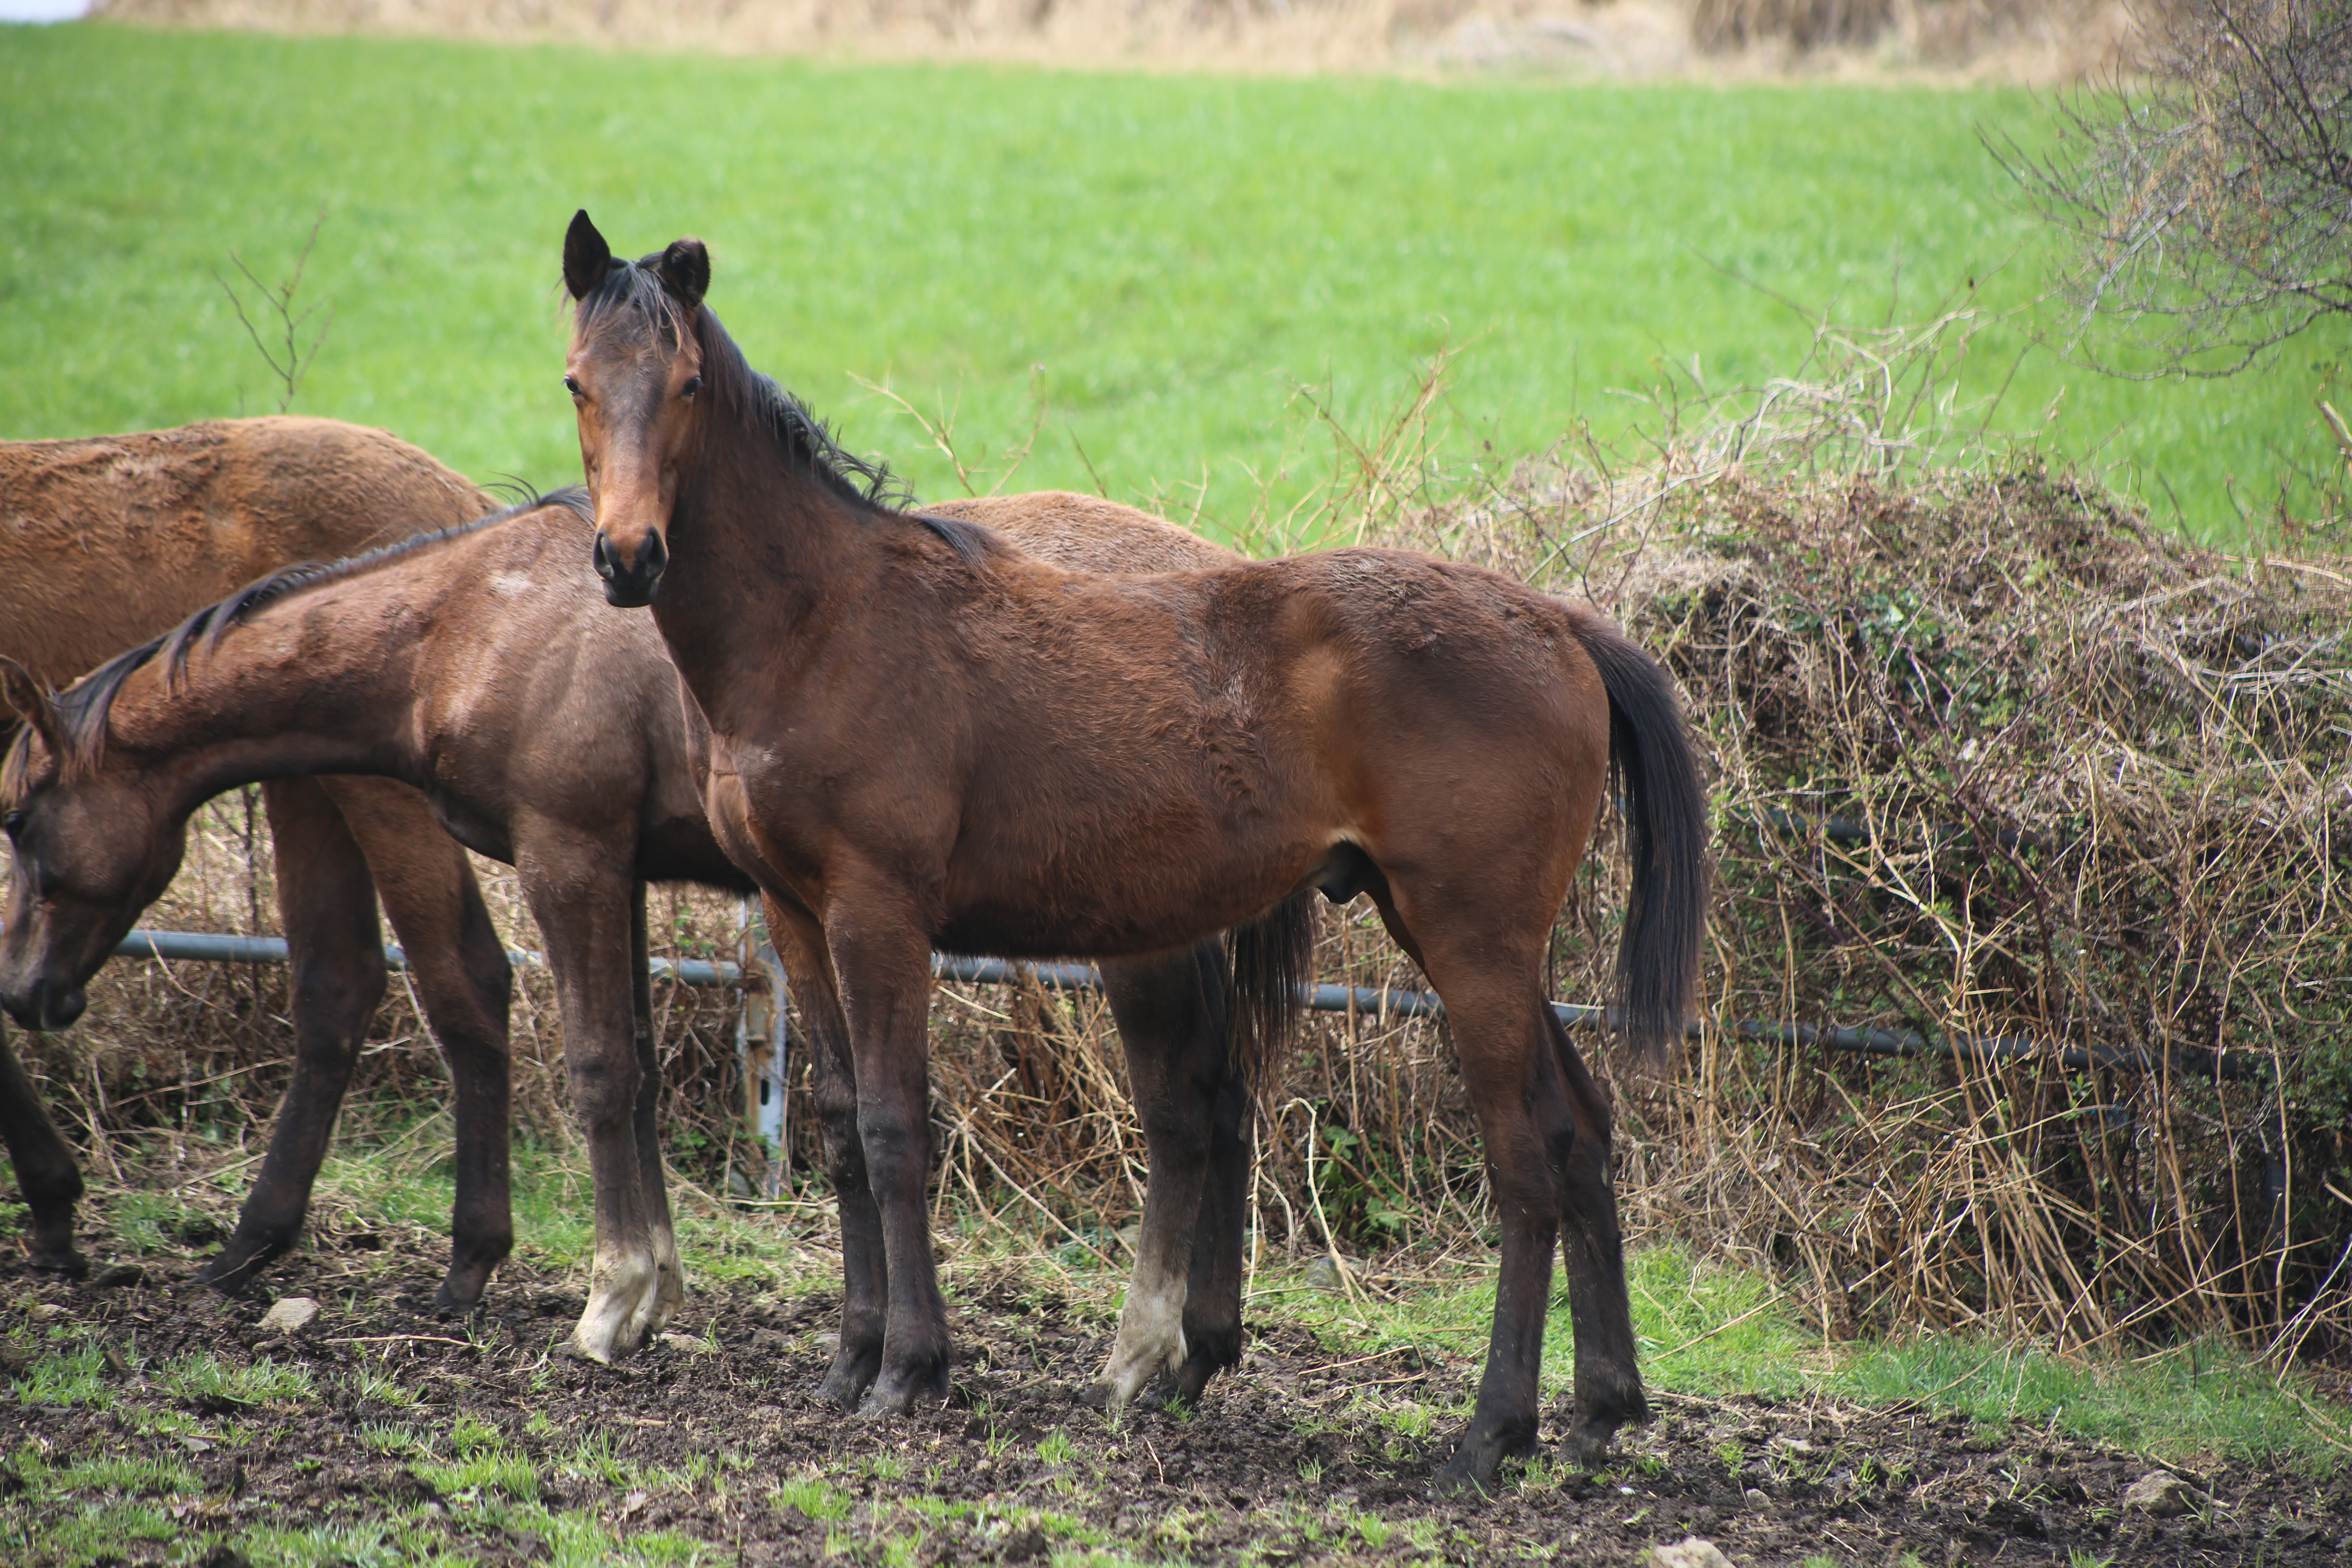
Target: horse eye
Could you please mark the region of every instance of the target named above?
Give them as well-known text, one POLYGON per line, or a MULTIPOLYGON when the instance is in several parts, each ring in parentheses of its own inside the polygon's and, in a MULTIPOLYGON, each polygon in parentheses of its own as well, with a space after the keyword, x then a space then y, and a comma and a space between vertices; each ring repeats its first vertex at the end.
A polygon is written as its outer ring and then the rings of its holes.
POLYGON ((689 378, 682 389, 682 397, 690 400, 697 395, 703 385, 703 379, 698 374, 689 378))
POLYGON ((0 817, 0 830, 4 830, 13 837, 22 826, 26 819, 25 813, 21 810, 12 809, 0 817))
POLYGON ((576 399, 583 395, 582 386, 573 376, 568 374, 563 377, 563 384, 568 393, 576 399))

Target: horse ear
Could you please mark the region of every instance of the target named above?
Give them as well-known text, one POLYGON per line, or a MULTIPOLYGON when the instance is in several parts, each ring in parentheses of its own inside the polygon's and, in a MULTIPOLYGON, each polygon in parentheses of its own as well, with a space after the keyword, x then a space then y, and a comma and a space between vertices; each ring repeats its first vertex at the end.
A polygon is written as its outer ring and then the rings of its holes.
POLYGON ((568 227, 563 248, 563 273, 567 288, 574 300, 580 300, 604 279, 613 258, 608 245, 583 208, 579 209, 568 227))
POLYGON ((686 237, 671 243, 662 253, 657 267, 666 289, 677 300, 689 310, 699 307, 707 292, 709 280, 709 262, 706 247, 700 240, 686 237))
POLYGON ((18 661, 0 655, 0 709, 14 712, 31 725, 53 751, 57 750, 60 732, 55 693, 18 661))

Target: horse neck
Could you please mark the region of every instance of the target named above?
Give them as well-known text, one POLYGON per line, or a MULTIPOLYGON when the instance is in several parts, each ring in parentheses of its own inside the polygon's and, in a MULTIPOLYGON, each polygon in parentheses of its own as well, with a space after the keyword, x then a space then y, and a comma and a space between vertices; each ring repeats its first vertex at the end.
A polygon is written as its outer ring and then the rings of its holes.
POLYGON ((415 694, 413 676, 415 633, 400 636, 401 617, 376 613, 380 605, 331 606, 299 597, 229 629, 209 650, 199 642, 176 677, 167 672, 161 656, 126 679, 107 717, 108 766, 142 767, 160 779, 168 793, 190 806, 229 788, 268 779, 319 773, 363 773, 401 775, 415 694))
POLYGON ((874 583, 879 556, 877 531, 857 515, 856 508, 782 454, 765 450, 766 436, 748 430, 706 447, 706 456, 682 481, 671 511, 671 561, 652 607, 656 624, 688 689, 716 721, 729 688, 727 673, 747 665, 784 673, 830 621, 829 605, 874 583))

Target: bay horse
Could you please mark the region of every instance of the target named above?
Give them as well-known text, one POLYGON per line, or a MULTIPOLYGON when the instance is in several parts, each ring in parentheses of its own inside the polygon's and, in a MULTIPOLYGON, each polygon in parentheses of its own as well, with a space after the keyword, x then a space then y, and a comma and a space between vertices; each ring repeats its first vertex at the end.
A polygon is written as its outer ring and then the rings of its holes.
MULTIPOLYGON (((172 634, 120 656, 56 699, 20 696, 33 726, 0 768, 0 805, 19 868, 0 942, 0 1002, 20 1008, 81 985, 177 867, 187 815, 206 797, 241 783, 331 770, 393 777, 422 790, 451 833, 478 852, 516 866, 556 974, 571 1092, 589 1144, 597 1220, 589 1297, 572 1342, 599 1361, 628 1351, 668 1319, 684 1289, 660 1161, 643 892, 646 880, 688 881, 744 893, 754 887, 725 857, 704 819, 693 718, 649 616, 614 617, 577 563, 593 537, 583 494, 573 492, 337 564, 282 571, 192 616, 172 634)), ((1218 1102, 1217 1179, 1196 1261, 1202 1357, 1238 1358, 1244 1189, 1251 1156, 1244 1082, 1228 1065, 1255 1019, 1282 1010, 1291 986, 1305 926, 1291 924, 1279 951, 1242 943, 1238 980, 1215 942, 1165 958, 1108 966, 1113 1010, 1139 1073, 1181 1071, 1218 1102)), ((824 1393, 854 1405, 881 1355, 885 1285, 838 1002, 784 926, 780 945, 809 1038, 831 1176, 841 1205, 845 1277, 842 1347, 824 1393)), ((1157 518, 1089 498, 1051 494, 948 502, 934 510, 995 526, 1063 559, 1158 568, 1235 558, 1157 518)))
MULTIPOLYGON (((591 561, 614 606, 646 606, 709 731, 708 810, 715 832, 838 986, 856 1073, 858 1128, 883 1224, 890 1299, 882 1363, 866 1407, 893 1412, 944 1393, 950 1349, 928 1235, 922 1139, 929 951, 1105 957, 1171 952, 1318 889, 1337 900, 1370 893, 1388 931, 1440 992, 1477 1121, 1502 1231, 1496 1308, 1475 1412, 1440 1484, 1485 1489, 1503 1459, 1535 1447, 1540 1351, 1555 1239, 1565 1230, 1576 1351, 1574 1447, 1589 1456, 1644 1412, 1610 1169, 1611 1108, 1544 999, 1548 937, 1613 777, 1622 793, 1633 878, 1619 962, 1619 1027, 1654 1058, 1679 1037, 1697 973, 1708 882, 1705 804, 1675 692, 1660 666, 1597 615, 1489 571, 1402 551, 1361 549, 1137 578, 1076 573, 1029 556, 991 531, 898 511, 844 480, 790 403, 752 370, 707 305, 709 253, 690 237, 634 262, 616 258, 583 211, 565 236, 562 275, 575 305, 566 370, 597 526, 591 561)), ((1148 1205, 1142 1252, 1112 1349, 1109 1389, 1182 1357, 1179 1279, 1148 1205)), ((1138 1084, 1145 1119, 1180 1116, 1138 1084)))
MULTIPOLYGON (((352 554, 478 515, 490 504, 470 482, 389 434, 333 420, 284 416, 202 423, 166 430, 63 440, 0 443, 0 660, 17 667, 21 690, 61 684, 266 572, 298 562, 352 554)), ((261 790, 276 850, 278 906, 289 947, 294 1068, 260 1171, 231 1236, 200 1277, 233 1293, 294 1242, 364 1034, 388 984, 374 908, 379 895, 408 957, 419 1002, 451 1068, 457 1153, 450 1263, 436 1299, 445 1312, 472 1308, 512 1242, 507 1155, 509 963, 466 857, 414 790, 379 779, 341 777, 270 780, 261 790)), ((82 1178, 0 1026, 0 1131, 31 1215, 28 1256, 34 1268, 79 1274, 88 1266, 72 1241, 82 1178)), ((63 1027, 81 1008, 79 984, 28 998, 16 1016, 30 1029, 63 1027)), ((16 726, 0 706, 0 748, 16 726)))

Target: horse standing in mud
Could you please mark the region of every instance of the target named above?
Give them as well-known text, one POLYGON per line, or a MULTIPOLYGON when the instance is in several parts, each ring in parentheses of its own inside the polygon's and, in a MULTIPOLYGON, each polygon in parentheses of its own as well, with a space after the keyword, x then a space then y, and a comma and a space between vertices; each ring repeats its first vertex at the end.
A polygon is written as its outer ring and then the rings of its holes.
MULTIPOLYGON (((575 1344, 599 1361, 633 1348, 667 1319, 684 1292, 657 1144, 658 1063, 654 1058, 643 889, 648 879, 752 891, 706 826, 691 717, 649 616, 614 616, 578 563, 593 539, 583 496, 575 493, 331 566, 292 568, 198 613, 170 636, 120 656, 54 700, 27 700, 33 731, 8 756, 0 788, 19 869, 0 948, 0 1001, 19 1009, 78 989, 176 868, 187 815, 210 795, 244 783, 325 771, 373 773, 412 784, 467 847, 516 866, 557 980, 571 1090, 590 1146, 596 1213, 596 1257, 575 1344)), ((1288 977, 1244 961, 1236 998, 1219 943, 1107 969, 1114 1013, 1139 1071, 1179 1072, 1210 1086, 1221 1107, 1216 1174, 1195 1262, 1202 1344, 1239 1353, 1244 1187, 1251 1158, 1245 1083, 1228 1068, 1234 1025, 1286 1009, 1288 977)), ((842 1348, 826 1390, 854 1404, 881 1356, 885 1311, 877 1217, 866 1188, 842 1015, 828 975, 792 942, 788 925, 781 945, 808 1036, 843 1228, 845 1276, 842 1348)), ((1057 559, 1159 570, 1236 558, 1150 515, 1087 498, 1050 494, 949 502, 936 510, 994 525, 1057 559)), ((1307 927, 1293 921, 1285 952, 1301 949, 1307 927)))
MULTIPOLYGON (((383 432, 322 419, 272 416, 86 439, 0 444, 0 658, 18 666, 17 707, 38 707, 40 690, 68 680, 264 573, 297 562, 348 555, 479 515, 488 505, 472 483, 383 432)), ((413 790, 380 779, 273 779, 262 790, 277 852, 278 909, 290 950, 295 1068, 266 1156, 234 1233, 203 1277, 235 1291, 295 1240, 358 1049, 388 983, 374 907, 379 894, 407 955, 423 1010, 451 1067, 457 1152, 451 1261, 437 1300, 444 1310, 471 1308, 511 1244, 507 1147, 509 963, 466 857, 413 790)), ((0 1027, 0 1127, 31 1215, 30 1260, 36 1268, 82 1272, 72 1232, 82 1178, 0 1027)), ((60 1028, 79 1013, 81 975, 73 985, 28 994, 15 1013, 31 1029, 60 1028)), ((0 706, 0 746, 14 731, 13 715, 0 706)))
MULTIPOLYGON (((988 531, 895 511, 844 479, 796 407, 753 371, 707 307, 708 253, 688 238, 635 263, 616 258, 583 212, 562 248, 575 324, 565 366, 598 525, 592 561, 615 606, 647 605, 709 731, 708 813, 720 841, 838 986, 856 1082, 858 1131, 884 1231, 890 1315, 868 1409, 892 1412, 945 1392, 950 1347, 926 1215, 926 1033, 931 948, 1031 957, 1168 953, 1320 889, 1339 900, 1369 892, 1390 932, 1444 996, 1503 1231, 1496 1308, 1476 1405, 1444 1481, 1482 1488, 1538 1437, 1538 1374, 1554 1244, 1565 1233, 1576 1347, 1574 1446, 1589 1455, 1644 1413, 1610 1172, 1611 1108, 1544 999, 1547 940, 1612 778, 1621 784, 1634 881, 1619 965, 1621 1027, 1654 1054, 1679 1037, 1698 967, 1708 880, 1704 797, 1673 687, 1656 663, 1598 616, 1492 572, 1403 552, 1363 549, 1136 579, 1078 574, 1027 556, 988 531)), ((1186 1354, 1175 1247, 1151 1226, 1192 1207, 1175 1193, 1147 1230, 1108 1369, 1113 1405, 1186 1354)), ((1200 1141, 1203 1107, 1180 1085, 1137 1083, 1158 1178, 1165 1142, 1200 1141)))

